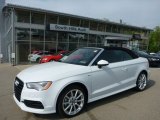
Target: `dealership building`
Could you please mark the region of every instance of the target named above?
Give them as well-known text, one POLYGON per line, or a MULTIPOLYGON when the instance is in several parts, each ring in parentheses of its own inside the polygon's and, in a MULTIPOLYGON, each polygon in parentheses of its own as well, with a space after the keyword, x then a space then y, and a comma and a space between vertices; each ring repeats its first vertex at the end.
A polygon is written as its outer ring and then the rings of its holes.
POLYGON ((9 62, 15 65, 18 64, 29 64, 32 62, 28 61, 28 55, 35 51, 48 51, 55 50, 56 52, 60 50, 67 50, 71 51, 77 48, 82 47, 90 47, 109 46, 113 46, 128 47, 134 49, 140 49, 147 50, 149 41, 148 37, 150 32, 153 31, 150 29, 124 24, 122 22, 118 23, 112 22, 105 19, 104 20, 91 18, 75 15, 58 12, 46 9, 40 9, 36 7, 31 7, 26 5, 14 3, 14 0, 9 2, 4 0, 0 0, 0 57, 3 62, 9 62))

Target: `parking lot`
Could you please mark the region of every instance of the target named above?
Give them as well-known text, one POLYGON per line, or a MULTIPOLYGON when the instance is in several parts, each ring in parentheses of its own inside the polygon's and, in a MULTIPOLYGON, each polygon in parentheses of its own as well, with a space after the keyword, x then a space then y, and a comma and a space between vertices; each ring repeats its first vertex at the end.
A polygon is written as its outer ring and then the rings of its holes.
MULTIPOLYGON (((133 89, 126 91, 110 97, 94 102, 89 104, 85 110, 79 115, 75 117, 69 119, 78 120, 131 120, 159 120, 160 118, 160 68, 151 68, 151 74, 149 84, 146 90, 142 92, 138 92, 133 89)), ((57 115, 58 114, 42 115, 34 114, 25 112, 20 110, 20 109, 15 103, 13 100, 12 96, 13 90, 13 82, 16 75, 18 73, 23 69, 30 66, 27 65, 23 66, 14 66, 14 67, 9 64, 0 64, 0 120, 41 120, 68 119, 66 118, 62 118, 57 115)))

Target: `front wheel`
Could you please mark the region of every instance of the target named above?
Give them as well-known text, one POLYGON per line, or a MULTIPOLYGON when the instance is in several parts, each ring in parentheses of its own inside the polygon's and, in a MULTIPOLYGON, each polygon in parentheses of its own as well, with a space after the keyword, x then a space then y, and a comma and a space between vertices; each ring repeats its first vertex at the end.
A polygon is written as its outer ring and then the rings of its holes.
POLYGON ((63 91, 58 100, 57 110, 60 115, 68 117, 72 117, 80 113, 84 107, 86 103, 86 94, 85 92, 81 87, 77 86, 71 86, 69 87, 68 87, 63 91))
POLYGON ((141 73, 140 74, 138 77, 136 84, 137 85, 136 88, 137 90, 142 91, 146 88, 147 84, 147 77, 146 73, 143 72, 141 73))

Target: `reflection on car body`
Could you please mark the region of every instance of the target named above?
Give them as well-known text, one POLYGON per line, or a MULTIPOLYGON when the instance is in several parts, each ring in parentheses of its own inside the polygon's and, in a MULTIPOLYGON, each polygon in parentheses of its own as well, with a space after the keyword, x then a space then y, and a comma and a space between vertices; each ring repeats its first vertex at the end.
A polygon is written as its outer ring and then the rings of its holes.
POLYGON ((64 51, 60 51, 56 54, 50 55, 42 56, 40 60, 40 63, 43 63, 55 61, 59 61, 62 57, 69 53, 69 51, 63 50, 64 51))

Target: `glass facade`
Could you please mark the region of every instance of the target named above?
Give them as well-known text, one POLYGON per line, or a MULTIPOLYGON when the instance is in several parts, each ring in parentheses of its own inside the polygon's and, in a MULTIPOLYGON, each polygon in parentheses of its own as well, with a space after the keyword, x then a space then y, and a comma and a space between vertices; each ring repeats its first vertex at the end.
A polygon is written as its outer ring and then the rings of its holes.
POLYGON ((44 14, 39 13, 35 12, 31 12, 31 23, 34 24, 40 24, 44 25, 44 17, 45 19, 44 14))
MULTIPOLYGON (((54 53, 63 50, 73 51, 77 48, 84 47, 96 47, 103 46, 104 44, 105 37, 107 37, 107 33, 116 33, 120 34, 131 35, 135 33, 140 33, 145 36, 149 35, 147 30, 142 30, 134 28, 111 23, 89 19, 69 16, 67 15, 63 15, 55 13, 49 13, 37 12, 29 10, 27 10, 15 9, 14 17, 15 27, 14 26, 15 34, 14 36, 15 42, 16 64, 25 63, 33 63, 38 62, 38 60, 32 61, 30 59, 30 55, 31 57, 34 52, 46 52, 46 51, 54 53), (50 30, 50 24, 59 25, 61 25, 60 30, 50 30), (77 32, 76 29, 78 29, 80 28, 83 30, 77 32), (68 30, 70 29, 74 30, 72 31, 68 30), (86 29, 86 32, 82 31, 86 29)), ((11 25, 11 18, 10 17, 9 21, 11 25)), ((145 40, 145 42, 145 47, 147 44, 145 40)), ((142 42, 139 44, 143 44, 142 42)), ((7 24, 7 19, 6 22, 7 24)))
POLYGON ((26 23, 30 23, 30 11, 20 10, 16 10, 16 20, 17 22, 26 23))
POLYGON ((57 24, 58 18, 58 16, 57 15, 47 14, 46 19, 46 23, 49 24, 57 24))
POLYGON ((30 45, 29 41, 22 41, 24 42, 20 41, 16 41, 16 56, 17 60, 16 58, 18 64, 20 63, 24 64, 23 63, 25 64, 28 63, 28 56, 30 53, 30 45))

